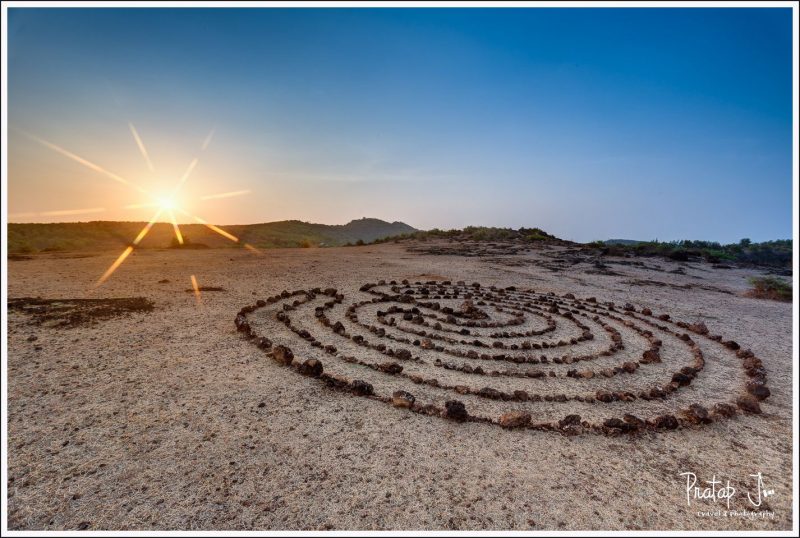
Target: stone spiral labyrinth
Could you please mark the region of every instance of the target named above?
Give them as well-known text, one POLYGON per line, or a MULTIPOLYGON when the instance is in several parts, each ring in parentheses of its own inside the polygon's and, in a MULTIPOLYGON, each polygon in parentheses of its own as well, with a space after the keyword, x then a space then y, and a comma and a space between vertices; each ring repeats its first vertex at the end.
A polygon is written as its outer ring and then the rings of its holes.
POLYGON ((286 291, 242 308, 234 320, 238 331, 276 363, 333 389, 413 412, 455 421, 556 432, 566 435, 589 434, 621 435, 645 431, 657 432, 700 426, 739 415, 761 413, 760 402, 769 397, 764 366, 759 358, 733 341, 709 332, 704 323, 688 323, 629 304, 623 305, 523 289, 488 287, 459 281, 381 282, 365 284, 350 297, 333 288, 286 291))

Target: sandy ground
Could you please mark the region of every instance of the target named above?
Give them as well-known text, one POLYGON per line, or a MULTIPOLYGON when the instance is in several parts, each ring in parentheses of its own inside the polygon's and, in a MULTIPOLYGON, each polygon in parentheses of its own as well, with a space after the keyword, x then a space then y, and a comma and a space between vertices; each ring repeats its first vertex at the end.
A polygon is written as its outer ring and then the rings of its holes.
MULTIPOLYGON (((639 266, 620 259, 600 270, 590 262, 552 264, 559 249, 477 256, 433 255, 390 244, 352 248, 271 250, 258 257, 244 250, 136 251, 98 291, 86 293, 118 253, 104 253, 87 257, 41 256, 9 263, 9 298, 146 297, 154 302, 154 311, 117 316, 86 327, 54 328, 32 324, 30 315, 12 310, 8 322, 8 524, 18 529, 791 529, 792 305, 744 297, 752 271, 652 259, 639 266), (335 287, 346 297, 329 315, 344 322, 347 305, 371 297, 359 287, 380 280, 448 280, 517 287, 650 308, 688 322, 703 321, 713 332, 753 350, 764 363, 772 396, 761 404, 763 412, 667 432, 612 436, 503 429, 492 424, 464 423, 398 409, 380 401, 334 390, 277 363, 237 333, 232 320, 241 307, 285 290, 335 287), (687 500, 683 472, 694 472, 701 482, 714 477, 737 488, 731 509, 764 511, 759 518, 702 514, 727 507, 724 501, 687 500), (761 472, 765 487, 774 491, 757 510, 746 497, 757 492, 751 475, 761 472), (201 286, 219 286, 225 291, 204 292, 199 307, 190 291, 192 274, 201 286)), ((593 422, 628 412, 647 417, 693 403, 709 406, 736 398, 747 380, 736 355, 714 342, 699 339, 707 364, 690 385, 666 400, 589 404, 582 402, 500 402, 421 385, 337 359, 303 341, 275 319, 280 302, 251 314, 253 327, 277 344, 289 345, 300 359, 320 358, 327 371, 368 380, 380 396, 401 388, 436 406, 457 397, 471 413, 494 418, 510 409, 525 409, 541 420, 556 420, 573 412, 593 422)), ((426 363, 406 366, 447 383, 572 394, 595 390, 640 389, 688 362, 679 339, 663 334, 662 363, 643 366, 636 373, 577 381, 563 377, 569 365, 549 365, 558 377, 541 380, 470 375, 433 366, 439 352, 413 349, 426 363)), ((314 318, 314 308, 325 302, 319 298, 290 312, 293 321, 345 355, 377 361, 387 358, 324 329, 314 318)), ((617 323, 626 348, 614 356, 597 358, 599 368, 639 357, 645 345, 636 333, 617 323)), ((576 345, 574 351, 598 352, 609 344, 607 333, 587 320, 596 338, 576 345)), ((536 342, 570 337, 575 328, 561 320, 555 332, 529 338, 536 342)), ((374 324, 379 306, 364 305, 358 319, 374 324)), ((545 327, 540 316, 526 316, 524 330, 545 327)), ((348 331, 371 335, 350 322, 348 331)), ((491 312, 494 320, 508 313, 491 312)))

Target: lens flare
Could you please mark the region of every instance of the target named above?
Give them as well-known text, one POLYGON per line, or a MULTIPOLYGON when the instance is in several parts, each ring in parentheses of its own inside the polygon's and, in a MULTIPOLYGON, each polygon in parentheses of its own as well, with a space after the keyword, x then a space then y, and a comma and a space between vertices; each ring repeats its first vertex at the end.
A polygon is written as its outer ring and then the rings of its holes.
POLYGON ((223 193, 207 195, 199 197, 201 200, 205 200, 218 199, 232 197, 248 194, 252 191, 249 190, 242 190, 238 191, 234 191, 223 193))
POLYGON ((213 231, 234 242, 239 242, 238 238, 215 225, 209 223, 200 217, 191 214, 184 210, 180 208, 176 208, 176 210, 188 217, 193 219, 199 223, 204 225, 213 231))
MULTIPOLYGON (((155 213, 134 239, 101 276, 94 286, 96 288, 108 280, 130 255, 146 236, 163 212, 168 215, 179 244, 183 245, 185 240, 175 216, 177 212, 202 224, 216 233, 235 243, 239 243, 239 238, 217 226, 210 223, 200 217, 190 213, 178 205, 175 198, 178 192, 187 181, 198 163, 198 159, 194 158, 178 181, 169 196, 159 196, 108 170, 55 144, 30 133, 16 129, 32 140, 119 183, 123 184, 146 196, 154 202, 135 203, 124 206, 124 209, 156 208, 155 213)), ((44 216, 70 215, 105 211, 104 207, 43 212, 17 215, 44 216)), ((142 138, 131 121, 128 126, 140 151, 150 171, 155 171, 142 138)), ((208 195, 200 198, 204 200, 233 197, 248 194, 250 190, 240 190, 208 195)), ((195 275, 191 275, 192 286, 198 307, 201 304, 200 290, 195 275)), ((212 128, 202 144, 202 151, 206 150, 216 132, 212 128)), ((240 243, 245 249, 260 255, 260 250, 248 243, 240 243)))
POLYGON ((179 227, 173 211, 169 209, 169 214, 177 240, 180 245, 184 245, 184 241, 179 227))
POLYGON ((199 287, 195 275, 191 274, 191 281, 197 305, 200 306, 202 303, 201 295, 199 287))
POLYGON ((103 168, 98 165, 79 156, 55 144, 29 133, 23 131, 19 131, 29 138, 68 158, 85 166, 92 170, 97 172, 115 181, 135 189, 139 192, 152 197, 152 195, 141 187, 118 175, 103 168))
POLYGON ((100 285, 105 282, 134 250, 134 246, 128 246, 123 252, 99 279, 95 286, 96 287, 100 285))
POLYGON ((215 129, 212 129, 207 136, 204 141, 202 145, 202 150, 205 151, 211 142, 212 139, 215 133, 215 129))
POLYGON ((153 172, 154 170, 153 166, 143 142, 140 137, 134 125, 129 122, 129 127, 134 138, 145 160, 150 171, 153 172))
POLYGON ((21 218, 38 217, 61 216, 81 215, 88 214, 98 213, 106 211, 106 208, 87 208, 83 209, 76 209, 58 210, 39 212, 27 212, 23 213, 9 214, 9 218, 21 218))

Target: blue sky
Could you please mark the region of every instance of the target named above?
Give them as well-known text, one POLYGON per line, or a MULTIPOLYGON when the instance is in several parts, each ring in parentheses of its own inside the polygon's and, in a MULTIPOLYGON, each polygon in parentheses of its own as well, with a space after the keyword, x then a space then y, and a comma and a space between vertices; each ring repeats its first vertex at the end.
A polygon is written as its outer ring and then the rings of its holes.
MULTIPOLYGON (((9 215, 103 207, 107 213, 61 220, 119 219, 147 220, 148 213, 123 207, 140 199, 135 193, 19 134, 30 132, 151 189, 176 180, 194 157, 198 162, 180 202, 219 225, 291 219, 340 224, 364 216, 403 221, 421 228, 449 228, 469 225, 538 226, 561 237, 587 241, 601 238, 755 240, 792 237, 792 93, 791 10, 779 9, 29 9, 9 9, 9 215), (129 122, 138 130, 156 170, 151 173, 130 134, 129 122), (249 190, 244 196, 202 201, 204 194, 249 190), (213 128, 213 139, 205 151, 200 146, 213 128)), ((55 220, 52 216, 18 220, 55 220)))

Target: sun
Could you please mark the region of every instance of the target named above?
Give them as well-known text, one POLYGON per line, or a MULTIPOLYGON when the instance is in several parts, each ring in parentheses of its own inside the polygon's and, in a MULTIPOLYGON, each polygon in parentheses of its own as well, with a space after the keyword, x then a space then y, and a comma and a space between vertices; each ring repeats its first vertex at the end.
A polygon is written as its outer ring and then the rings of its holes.
POLYGON ((168 196, 158 197, 158 206, 164 211, 170 211, 175 210, 177 206, 176 202, 173 197, 168 196))

